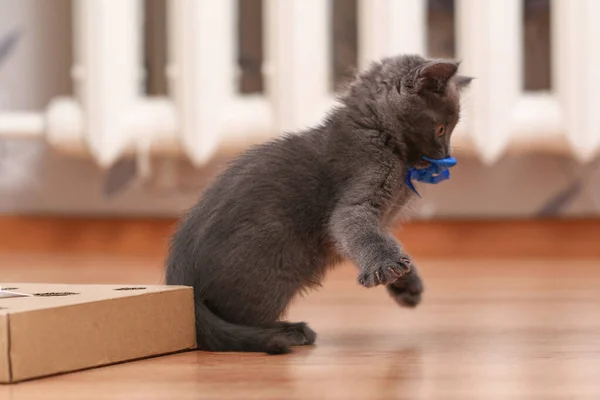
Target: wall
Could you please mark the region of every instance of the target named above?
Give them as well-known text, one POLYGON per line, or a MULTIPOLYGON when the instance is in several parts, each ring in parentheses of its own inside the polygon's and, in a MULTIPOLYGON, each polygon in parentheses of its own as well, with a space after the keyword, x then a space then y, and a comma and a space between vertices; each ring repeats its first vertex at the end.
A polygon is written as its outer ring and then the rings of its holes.
MULTIPOLYGON (((32 111, 42 109, 53 96, 68 94, 72 90, 69 70, 71 63, 70 0, 39 1, 33 0, 2 0, 0 4, 0 39, 16 31, 20 36, 16 49, 0 65, 0 109, 32 111)), ((39 167, 44 152, 42 143, 35 143, 0 139, 0 193, 4 208, 11 206, 5 203, 9 196, 14 196, 17 202, 23 197, 27 196, 26 191, 40 181, 39 167)))
MULTIPOLYGON (((101 171, 89 160, 65 157, 45 147, 43 143, 0 140, 0 213, 44 213, 176 215, 192 204, 205 184, 219 169, 225 160, 216 160, 207 168, 195 171, 185 160, 157 159, 152 163, 157 173, 149 182, 128 179, 135 171, 135 162, 125 159, 110 171, 101 171)), ((579 165, 570 158, 548 155, 508 156, 492 167, 484 166, 474 158, 462 157, 456 149, 460 164, 453 173, 452 180, 437 186, 419 187, 424 198, 413 205, 411 214, 423 217, 524 217, 538 214, 549 201, 568 188, 565 203, 550 208, 554 214, 571 215, 596 214, 599 210, 597 190, 600 176, 593 169, 579 165), (579 176, 584 180, 578 186, 579 176)), ((71 62, 70 0, 1 0, 0 5, 0 37, 15 28, 21 29, 23 35, 18 47, 7 63, 0 66, 0 106, 5 109, 22 110, 38 110, 44 107, 52 96, 70 93, 72 89, 68 73, 71 62)), ((164 65, 164 47, 154 45, 157 50, 148 57, 148 65, 156 65, 149 75, 149 92, 162 93, 166 90, 156 71, 164 65)), ((344 65, 351 64, 354 57, 352 47, 341 44, 336 56, 337 74, 343 76, 344 65)), ((453 43, 439 32, 430 39, 430 51, 444 54, 453 51, 453 43)), ((251 71, 245 75, 242 90, 258 91, 261 85, 251 80, 256 62, 249 54, 244 60, 251 71)), ((430 15, 435 25, 452 29, 452 22, 441 6, 430 15)), ((548 76, 527 72, 532 78, 531 88, 536 89, 548 84, 548 76)), ((346 15, 339 15, 337 19, 353 24, 357 15, 348 10, 346 15)), ((251 37, 244 46, 260 51, 256 37, 251 37)), ((153 0, 149 5, 155 15, 160 14, 160 1, 153 0)), ((342 37, 352 30, 336 30, 336 38, 342 37)), ((533 24, 527 29, 535 35, 537 25, 533 24)), ((157 18, 155 25, 165 28, 157 18)), ((157 32, 146 32, 150 36, 157 32)))

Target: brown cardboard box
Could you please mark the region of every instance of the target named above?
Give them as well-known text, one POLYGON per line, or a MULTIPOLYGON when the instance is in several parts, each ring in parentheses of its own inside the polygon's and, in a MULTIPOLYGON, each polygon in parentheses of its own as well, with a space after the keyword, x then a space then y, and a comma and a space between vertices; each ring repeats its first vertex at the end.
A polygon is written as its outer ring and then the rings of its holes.
POLYGON ((192 288, 177 286, 149 286, 85 285, 2 283, 0 298, 0 383, 7 383, 105 365, 194 348, 196 344, 195 337, 193 294, 192 288), (10 290, 30 296, 14 297, 5 290, 10 290))

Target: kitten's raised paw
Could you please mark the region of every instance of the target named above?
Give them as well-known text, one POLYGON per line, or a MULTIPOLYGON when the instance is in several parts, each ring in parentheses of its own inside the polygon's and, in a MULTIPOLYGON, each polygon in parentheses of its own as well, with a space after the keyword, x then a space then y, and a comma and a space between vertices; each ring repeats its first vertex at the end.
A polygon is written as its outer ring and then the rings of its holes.
POLYGON ((423 285, 421 279, 416 275, 411 274, 401 278, 391 284, 387 285, 386 288, 391 297, 401 306, 413 308, 417 306, 421 301, 423 290, 423 285))
POLYGON ((404 257, 401 261, 393 264, 389 264, 364 271, 361 272, 358 277, 358 282, 362 285, 368 288, 380 285, 386 285, 396 281, 401 277, 410 272, 411 268, 411 264, 410 259, 404 257))

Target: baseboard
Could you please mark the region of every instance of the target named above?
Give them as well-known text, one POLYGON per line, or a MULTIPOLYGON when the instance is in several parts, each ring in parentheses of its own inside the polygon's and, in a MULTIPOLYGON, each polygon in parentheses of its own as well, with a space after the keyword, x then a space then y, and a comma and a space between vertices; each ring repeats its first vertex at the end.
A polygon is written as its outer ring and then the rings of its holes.
MULTIPOLYGON (((448 257, 477 258, 595 258, 600 257, 600 221, 593 219, 554 220, 450 221, 421 221, 408 223, 399 228, 395 232, 409 252, 415 257, 439 258, 448 257)), ((104 253, 125 255, 163 257, 168 249, 168 240, 176 225, 176 219, 81 218, 0 216, 0 252, 73 253, 104 253)))

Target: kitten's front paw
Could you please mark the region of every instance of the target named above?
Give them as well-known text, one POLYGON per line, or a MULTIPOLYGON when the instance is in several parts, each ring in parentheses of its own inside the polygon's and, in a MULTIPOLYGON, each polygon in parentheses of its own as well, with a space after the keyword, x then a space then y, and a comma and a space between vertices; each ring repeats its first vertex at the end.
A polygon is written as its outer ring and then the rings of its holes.
POLYGON ((380 267, 376 267, 363 270, 358 277, 358 282, 362 285, 368 288, 380 285, 386 285, 396 281, 404 275, 410 272, 411 268, 411 260, 407 257, 403 257, 399 262, 386 264, 380 267))
POLYGON ((390 295, 400 306, 414 308, 420 303, 423 291, 423 284, 421 278, 415 273, 410 273, 400 278, 386 287, 387 290, 390 295))

